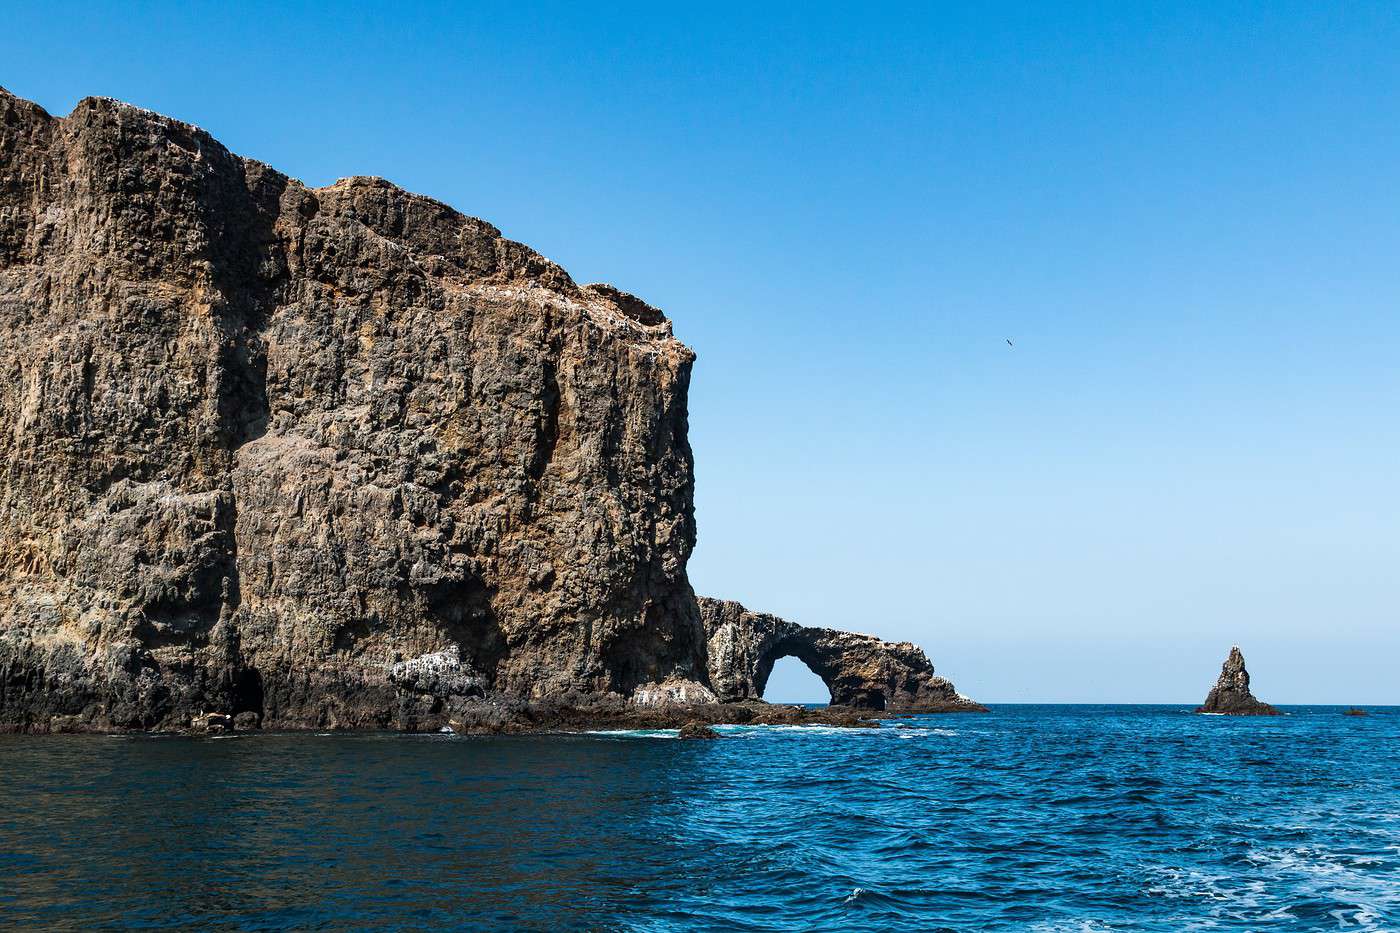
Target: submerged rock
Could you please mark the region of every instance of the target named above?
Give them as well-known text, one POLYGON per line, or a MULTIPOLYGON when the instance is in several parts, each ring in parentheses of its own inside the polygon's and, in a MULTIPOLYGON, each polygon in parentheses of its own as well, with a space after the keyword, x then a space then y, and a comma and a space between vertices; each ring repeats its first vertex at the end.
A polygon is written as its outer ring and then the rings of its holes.
POLYGON ((721 738, 720 733, 704 723, 693 721, 689 721, 680 726, 678 736, 682 740, 711 740, 721 738))
POLYGON ((1235 715, 1277 715, 1277 709, 1256 699, 1250 691, 1250 678, 1239 646, 1233 646, 1222 667, 1222 671, 1215 685, 1209 693, 1203 705, 1197 708, 1197 713, 1215 713, 1235 715))

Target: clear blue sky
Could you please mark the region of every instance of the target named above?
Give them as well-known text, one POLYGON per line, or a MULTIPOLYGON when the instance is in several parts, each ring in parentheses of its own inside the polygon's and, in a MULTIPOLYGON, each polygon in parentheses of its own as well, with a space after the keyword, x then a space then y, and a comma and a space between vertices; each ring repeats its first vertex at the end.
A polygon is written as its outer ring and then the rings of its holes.
MULTIPOLYGON (((566 266, 578 281, 610 281, 664 308, 697 354, 691 405, 700 543, 690 569, 697 589, 800 620, 918 641, 965 692, 990 701, 1199 701, 1232 642, 1243 645, 1261 697, 1280 702, 1400 703, 1400 210, 1400 7, 1382 3, 907 5, 692 5, 681 12, 646 3, 587 12, 581 4, 59 6, 8 2, 0 35, 0 84, 63 114, 83 95, 110 95, 202 125, 231 147, 317 185, 351 174, 378 174, 485 218, 566 266)), ((785 672, 769 696, 800 698, 810 687, 785 672)))

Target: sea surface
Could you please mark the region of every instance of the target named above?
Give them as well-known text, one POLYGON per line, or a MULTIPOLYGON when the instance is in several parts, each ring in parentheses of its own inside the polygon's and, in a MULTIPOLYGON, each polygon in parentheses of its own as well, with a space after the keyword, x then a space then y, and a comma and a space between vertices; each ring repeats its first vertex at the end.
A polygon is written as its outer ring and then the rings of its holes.
POLYGON ((1288 707, 1286 717, 1242 719, 1191 715, 1185 706, 1017 706, 996 706, 991 714, 896 719, 877 730, 729 727, 722 741, 676 741, 672 732, 490 738, 392 735, 256 735, 223 739, 171 737, 0 737, 0 926, 30 928, 702 930, 1400 930, 1400 708, 1374 708, 1368 717, 1345 717, 1337 707, 1288 707))

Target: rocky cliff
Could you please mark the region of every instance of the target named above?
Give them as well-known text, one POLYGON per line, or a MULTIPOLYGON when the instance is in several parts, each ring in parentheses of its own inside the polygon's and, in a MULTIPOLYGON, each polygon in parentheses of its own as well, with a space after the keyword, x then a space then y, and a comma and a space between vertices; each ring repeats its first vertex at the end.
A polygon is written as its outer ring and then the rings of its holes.
POLYGON ((86 99, 61 120, 0 90, 0 730, 182 728, 210 710, 272 727, 432 728, 464 704, 577 695, 627 697, 655 681, 688 682, 705 695, 707 639, 685 569, 695 538, 686 395, 693 357, 661 312, 609 285, 576 285, 562 269, 483 222, 374 178, 350 178, 316 190, 227 150, 200 129, 108 99, 86 99))
POLYGON ((1197 713, 1218 713, 1234 715, 1277 715, 1277 710, 1268 704, 1256 699, 1250 691, 1250 676, 1239 647, 1233 645, 1222 667, 1221 673, 1215 685, 1210 691, 1203 705, 1197 708, 1197 713))

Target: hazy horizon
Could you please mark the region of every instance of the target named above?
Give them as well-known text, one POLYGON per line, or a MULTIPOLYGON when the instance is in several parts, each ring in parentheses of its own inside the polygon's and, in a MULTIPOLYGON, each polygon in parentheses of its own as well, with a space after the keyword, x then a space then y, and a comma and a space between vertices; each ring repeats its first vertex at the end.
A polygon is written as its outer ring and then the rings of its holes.
MULTIPOLYGON (((1355 3, 1339 10, 1291 3, 1224 9, 1213 3, 1143 11, 1088 3, 1022 8, 579 10, 567 4, 469 10, 431 4, 384 15, 348 7, 331 16, 295 4, 213 9, 90 7, 58 17, 38 6, 9 9, 0 85, 61 115, 86 95, 110 96, 202 126, 231 149, 319 186, 349 175, 380 175, 487 220, 563 265, 578 282, 609 281, 663 308, 698 355, 690 390, 699 543, 689 568, 696 590, 799 621, 917 642, 963 693, 986 702, 1201 702, 1232 643, 1242 646, 1259 698, 1277 704, 1400 704, 1400 572, 1397 405, 1400 400, 1400 226, 1393 206, 1400 156, 1400 8, 1355 3)), ((770 699, 814 699, 812 681, 784 663, 770 684, 770 699)))

